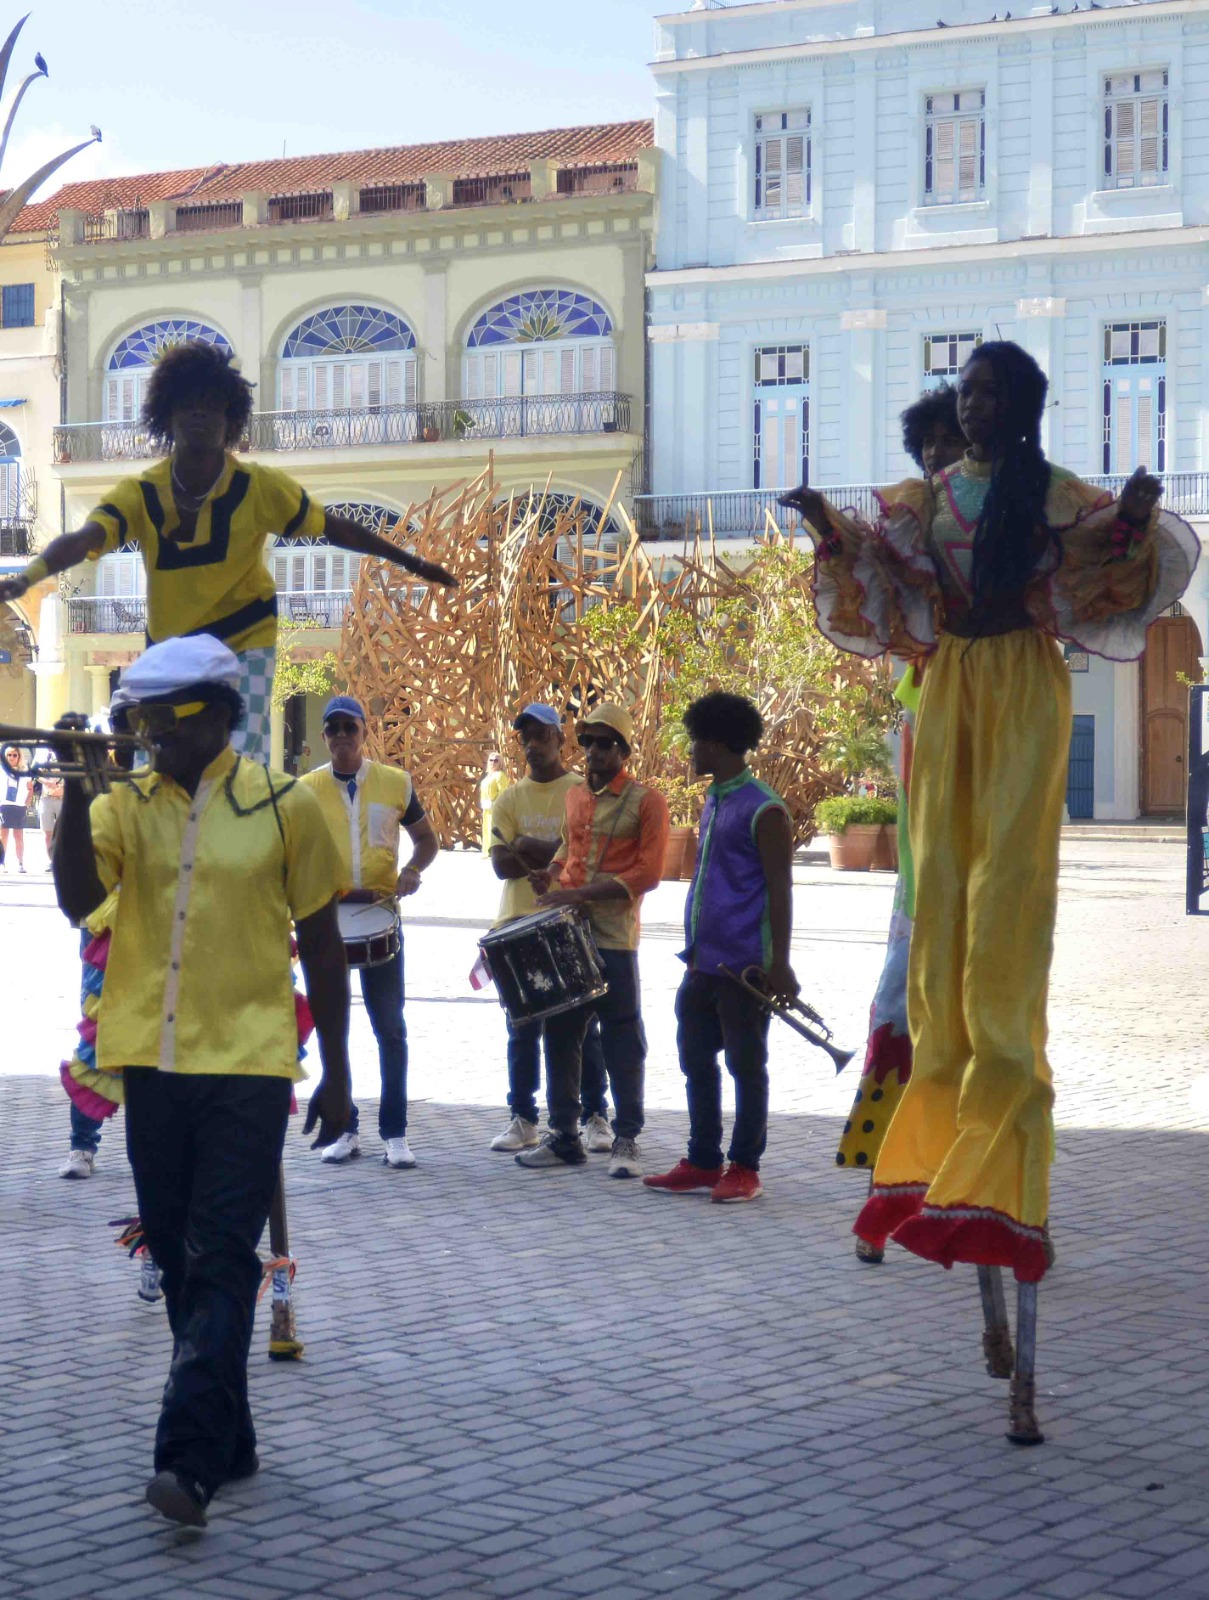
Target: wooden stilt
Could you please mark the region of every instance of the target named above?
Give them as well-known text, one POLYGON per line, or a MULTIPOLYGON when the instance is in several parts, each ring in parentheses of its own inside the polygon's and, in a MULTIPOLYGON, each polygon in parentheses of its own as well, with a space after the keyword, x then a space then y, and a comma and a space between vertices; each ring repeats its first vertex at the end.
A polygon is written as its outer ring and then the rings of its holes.
POLYGON ((984 1321, 983 1346, 988 1376, 1001 1379, 1011 1379, 1013 1370, 1013 1350, 1001 1272, 1000 1268, 980 1265, 977 1269, 984 1321))
POLYGON ((1008 1440, 1019 1445, 1035 1445, 1045 1442, 1035 1414, 1035 1371, 1037 1283, 1018 1283, 1017 1306, 1016 1359, 1010 1394, 1008 1440))
POLYGON ((292 1299, 292 1281, 294 1266, 289 1251, 288 1227, 283 1172, 279 1169, 269 1215, 271 1290, 269 1359, 279 1361, 300 1359, 305 1346, 297 1336, 292 1299))

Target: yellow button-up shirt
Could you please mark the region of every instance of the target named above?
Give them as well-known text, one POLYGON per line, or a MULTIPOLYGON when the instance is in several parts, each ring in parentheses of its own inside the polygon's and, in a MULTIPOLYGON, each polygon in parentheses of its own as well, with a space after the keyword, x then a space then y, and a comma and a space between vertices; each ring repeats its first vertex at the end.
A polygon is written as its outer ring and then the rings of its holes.
POLYGON ((98 1023, 97 1064, 106 1071, 141 1065, 182 1073, 301 1078, 290 957, 290 924, 319 912, 343 886, 338 859, 319 807, 299 782, 241 759, 228 746, 205 771, 193 798, 170 778, 152 773, 93 800, 90 817, 98 874, 108 891, 120 887, 98 1023))
POLYGON ((412 825, 424 816, 409 774, 401 769, 363 759, 355 777, 355 797, 349 793, 348 784, 336 778, 330 763, 305 775, 299 780, 317 798, 340 857, 346 885, 388 896, 395 895, 398 876, 399 834, 401 825, 412 825))

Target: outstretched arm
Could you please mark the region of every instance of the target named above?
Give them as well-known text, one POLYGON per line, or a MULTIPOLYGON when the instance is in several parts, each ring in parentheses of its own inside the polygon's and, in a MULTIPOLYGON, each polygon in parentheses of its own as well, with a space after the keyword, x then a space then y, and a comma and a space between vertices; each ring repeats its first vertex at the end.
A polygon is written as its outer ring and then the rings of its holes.
POLYGON ((86 559, 91 552, 102 549, 106 536, 105 530, 94 522, 88 522, 79 530, 56 537, 29 564, 23 572, 0 582, 0 602, 16 600, 44 578, 64 571, 86 559))
POLYGON ((324 536, 330 544, 357 554, 366 555, 399 565, 427 582, 440 584, 447 587, 456 586, 458 580, 444 568, 415 556, 350 519, 327 511, 324 523, 324 536))

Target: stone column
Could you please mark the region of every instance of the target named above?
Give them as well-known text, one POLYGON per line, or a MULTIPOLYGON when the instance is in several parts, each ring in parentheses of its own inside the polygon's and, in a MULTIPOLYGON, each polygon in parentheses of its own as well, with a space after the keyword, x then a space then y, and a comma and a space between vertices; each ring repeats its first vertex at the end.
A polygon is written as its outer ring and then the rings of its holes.
POLYGON ((423 180, 425 187, 425 204, 427 210, 438 210, 452 203, 454 179, 450 174, 424 174, 423 180))
POLYGON ((176 202, 162 201, 154 201, 147 204, 149 237, 156 240, 163 239, 175 226, 176 202))
POLYGON ((426 269, 424 276, 423 324, 419 332, 417 356, 419 364, 417 390, 419 400, 433 402, 460 396, 459 352, 450 347, 447 319, 447 266, 443 263, 426 269))
POLYGON ((243 227, 256 227, 268 221, 268 197, 265 191, 252 191, 242 194, 243 227))
POLYGON ((84 667, 89 681, 90 697, 89 714, 93 716, 107 710, 110 700, 110 665, 89 663, 84 667))
POLYGON ((531 186, 531 197, 534 201, 543 200, 554 196, 557 192, 557 176, 559 164, 555 159, 545 158, 529 162, 529 167, 531 186))
POLYGON ((358 211, 359 188, 350 181, 340 180, 332 182, 333 209, 334 221, 346 221, 358 211))
POLYGON ((846 482, 879 481, 881 474, 884 430, 877 427, 876 409, 879 387, 875 380, 879 344, 887 324, 887 312, 881 309, 857 309, 841 313, 841 328, 846 336, 848 358, 845 364, 850 384, 845 410, 846 426, 846 482))
POLYGON ((1048 456, 1051 448, 1051 422, 1053 405, 1061 401, 1058 339, 1059 325, 1066 313, 1066 300, 1041 291, 1017 301, 1016 339, 1039 363, 1051 381, 1047 407, 1042 423, 1042 444, 1048 456))

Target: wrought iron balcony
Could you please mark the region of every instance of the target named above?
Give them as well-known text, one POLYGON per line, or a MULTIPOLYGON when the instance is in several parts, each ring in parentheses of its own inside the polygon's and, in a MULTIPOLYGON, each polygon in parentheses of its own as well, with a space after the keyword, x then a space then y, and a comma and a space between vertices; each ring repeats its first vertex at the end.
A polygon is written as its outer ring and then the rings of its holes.
POLYGON ((351 590, 330 591, 278 591, 279 622, 282 626, 309 624, 323 628, 341 628, 351 599, 351 590))
POLYGON ((0 517, 0 558, 27 557, 31 552, 30 537, 31 529, 29 524, 24 521, 0 517))
POLYGON ((75 596, 68 599, 67 603, 71 634, 145 634, 147 619, 147 602, 145 596, 105 597, 98 596, 75 596))
MULTIPOLYGON (((770 516, 781 527, 787 514, 776 502, 784 489, 705 492, 677 495, 645 495, 634 498, 634 517, 641 534, 648 539, 680 539, 713 533, 723 537, 754 537, 768 530, 770 516)), ((1159 475, 1164 483, 1164 507, 1183 517, 1209 517, 1209 472, 1173 472, 1159 475)), ((877 515, 877 485, 868 484, 816 485, 836 505, 870 519, 877 515)), ((1087 475, 1086 483, 1116 491, 1127 481, 1125 476, 1087 475)))
MULTIPOLYGON (((256 452, 303 451, 458 441, 468 442, 547 435, 581 435, 630 431, 631 403, 629 395, 604 391, 553 396, 527 396, 487 400, 457 400, 409 405, 261 413, 253 414, 240 449, 256 452)), ((144 428, 135 422, 92 422, 57 426, 54 430, 55 463, 133 460, 157 454, 144 428)))

